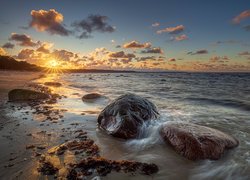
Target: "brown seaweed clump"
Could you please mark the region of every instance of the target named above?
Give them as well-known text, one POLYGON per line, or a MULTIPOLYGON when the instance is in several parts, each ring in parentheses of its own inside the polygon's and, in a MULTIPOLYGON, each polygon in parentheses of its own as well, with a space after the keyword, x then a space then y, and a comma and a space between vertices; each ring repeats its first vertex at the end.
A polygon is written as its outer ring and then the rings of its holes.
POLYGON ((153 164, 141 163, 142 162, 130 161, 125 160, 119 161, 109 160, 102 157, 91 157, 84 159, 78 163, 72 166, 68 174, 67 179, 77 179, 80 177, 88 176, 92 175, 94 172, 98 172, 96 173, 101 176, 105 176, 113 171, 119 172, 130 173, 138 172, 145 175, 151 175, 158 172, 158 168, 157 165, 153 164))
POLYGON ((123 160, 122 161, 110 160, 100 156, 100 151, 99 147, 95 144, 93 140, 88 137, 86 132, 82 131, 75 131, 79 133, 76 139, 73 140, 54 147, 48 150, 45 154, 40 157, 38 171, 43 175, 52 175, 60 179, 81 179, 98 175, 101 176, 105 176, 113 171, 117 172, 130 173, 138 173, 146 175, 151 175, 158 172, 158 168, 157 165, 133 161, 123 160))
POLYGON ((61 145, 51 149, 48 153, 50 154, 63 155, 66 150, 73 151, 74 151, 74 154, 78 154, 82 152, 84 152, 88 155, 90 156, 94 156, 99 154, 99 148, 95 143, 94 145, 94 141, 90 139, 85 139, 80 141, 76 140, 70 141, 61 145))
POLYGON ((40 164, 37 170, 44 175, 54 175, 58 172, 58 168, 54 167, 52 163, 48 161, 42 160, 40 160, 40 164))

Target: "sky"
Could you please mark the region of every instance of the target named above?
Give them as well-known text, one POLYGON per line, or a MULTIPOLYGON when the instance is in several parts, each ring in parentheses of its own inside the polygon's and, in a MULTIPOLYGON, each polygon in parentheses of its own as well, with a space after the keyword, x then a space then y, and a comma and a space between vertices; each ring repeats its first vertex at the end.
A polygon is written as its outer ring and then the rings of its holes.
POLYGON ((5 1, 1 0, 0 15, 0 54, 11 56, 18 60, 48 67, 52 66, 60 68, 104 69, 149 70, 205 71, 250 71, 250 4, 248 0, 212 0, 208 1, 192 0, 187 1, 173 0, 129 0, 125 1, 117 0, 77 0, 73 1, 65 0, 22 1, 18 0, 11 0, 5 1))

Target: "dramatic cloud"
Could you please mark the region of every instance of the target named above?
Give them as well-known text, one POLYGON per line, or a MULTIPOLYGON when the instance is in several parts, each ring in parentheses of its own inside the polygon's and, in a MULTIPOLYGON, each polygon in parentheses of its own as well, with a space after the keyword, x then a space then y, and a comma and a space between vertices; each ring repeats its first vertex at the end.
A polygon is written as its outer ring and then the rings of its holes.
POLYGON ((144 57, 137 57, 136 59, 138 62, 152 60, 156 60, 156 57, 154 56, 148 56, 144 57))
POLYGON ((8 39, 10 40, 17 41, 20 46, 26 46, 33 47, 38 45, 40 43, 38 42, 33 42, 32 38, 29 36, 25 34, 20 34, 12 33, 10 38, 8 39))
POLYGON ((145 50, 141 51, 141 53, 156 53, 163 54, 164 53, 162 49, 159 47, 155 47, 153 48, 149 48, 145 50))
POLYGON ((56 59, 65 61, 69 61, 76 56, 75 55, 73 52, 72 52, 65 50, 54 50, 52 54, 52 57, 53 55, 56 59))
POLYGON ((110 33, 115 31, 115 27, 112 26, 107 23, 108 18, 107 16, 95 15, 91 15, 87 17, 88 18, 77 22, 75 22, 71 25, 78 31, 82 33, 78 36, 80 39, 87 38, 91 37, 91 35, 94 31, 105 33, 103 32, 108 32, 110 33))
POLYGON ((0 55, 2 55, 2 56, 7 54, 5 50, 4 49, 0 47, 0 55))
POLYGON ((134 54, 130 53, 126 54, 124 51, 120 51, 118 52, 111 52, 109 53, 109 57, 116 58, 133 58, 136 56, 134 54))
POLYGON ((184 31, 185 27, 183 25, 179 25, 175 27, 170 27, 160 30, 159 30, 155 33, 159 34, 164 33, 174 34, 178 34, 184 31))
POLYGON ((7 42, 9 43, 5 43, 2 47, 8 49, 13 49, 15 45, 11 43, 7 42))
POLYGON ((40 52, 47 53, 47 54, 51 52, 50 51, 49 49, 54 45, 51 43, 44 42, 40 47, 38 47, 36 51, 40 52))
POLYGON ((234 17, 232 21, 234 22, 232 23, 238 24, 243 20, 249 18, 250 16, 250 10, 246 10, 246 11, 241 12, 238 16, 234 17))
POLYGON ((195 52, 189 52, 186 54, 193 55, 204 54, 208 54, 208 51, 204 49, 200 50, 199 50, 195 52))
POLYGON ((68 36, 70 32, 70 31, 65 28, 62 23, 63 21, 63 15, 55 10, 56 9, 50 9, 49 11, 43 10, 42 9, 37 11, 36 10, 32 10, 31 13, 32 19, 29 25, 31 27, 35 28, 36 30, 41 32, 46 31, 49 33, 53 35, 55 34, 64 36, 68 36))
POLYGON ((173 62, 177 61, 176 60, 175 58, 171 58, 169 59, 168 60, 168 61, 173 62))
POLYGON ((147 42, 142 44, 143 43, 139 43, 138 41, 133 41, 126 43, 122 46, 125 48, 150 48, 151 47, 151 43, 147 42))
POLYGON ((152 27, 156 27, 160 26, 160 23, 156 22, 152 24, 152 27))
POLYGON ((22 59, 27 60, 31 59, 34 55, 33 52, 34 54, 34 50, 32 49, 23 49, 18 53, 17 57, 18 59, 22 59))
POLYGON ((188 37, 184 34, 182 35, 181 35, 173 37, 173 40, 178 41, 183 41, 188 39, 188 37))
POLYGON ((215 63, 223 63, 228 62, 229 58, 226 56, 214 56, 210 58, 210 62, 215 63))
POLYGON ((245 51, 238 53, 238 55, 243 56, 245 56, 250 55, 250 52, 246 51, 245 51))

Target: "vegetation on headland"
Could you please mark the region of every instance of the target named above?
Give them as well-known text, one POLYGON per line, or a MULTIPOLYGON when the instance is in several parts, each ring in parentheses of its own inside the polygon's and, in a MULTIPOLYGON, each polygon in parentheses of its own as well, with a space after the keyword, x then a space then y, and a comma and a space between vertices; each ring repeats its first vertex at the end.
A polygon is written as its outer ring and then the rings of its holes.
POLYGON ((39 71, 43 70, 43 68, 33 64, 28 63, 25 61, 18 61, 13 58, 14 57, 6 56, 1 56, 0 54, 0 69, 5 70, 12 70, 29 71, 39 71))

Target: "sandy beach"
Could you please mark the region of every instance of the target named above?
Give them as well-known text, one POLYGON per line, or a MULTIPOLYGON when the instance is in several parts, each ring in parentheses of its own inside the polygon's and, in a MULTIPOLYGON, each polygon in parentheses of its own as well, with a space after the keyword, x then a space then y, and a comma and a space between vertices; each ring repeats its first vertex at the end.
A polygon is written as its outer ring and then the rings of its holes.
MULTIPOLYGON (((53 101, 49 100, 42 102, 31 102, 27 103, 21 102, 8 102, 7 97, 8 91, 15 88, 36 89, 42 89, 36 84, 46 84, 45 82, 53 80, 55 83, 57 76, 52 75, 44 76, 40 73, 8 72, 1 72, 1 98, 2 96, 1 111, 0 138, 1 143, 0 147, 2 150, 0 156, 1 167, 0 168, 0 178, 9 179, 49 179, 53 178, 66 179, 75 178, 73 171, 69 175, 70 164, 74 164, 84 158, 87 164, 95 162, 97 168, 101 164, 106 164, 110 167, 113 167, 115 171, 122 171, 127 172, 121 176, 120 173, 111 173, 108 178, 117 178, 126 179, 132 175, 131 173, 137 171, 141 172, 136 176, 130 178, 139 178, 143 179, 147 178, 144 174, 151 174, 158 171, 158 167, 154 164, 149 164, 133 161, 119 161, 124 159, 118 152, 119 158, 105 156, 109 158, 107 159, 99 155, 111 154, 101 150, 103 145, 99 146, 98 140, 98 136, 102 136, 102 133, 96 133, 96 115, 100 112, 101 108, 85 107, 86 111, 82 108, 80 112, 75 112, 78 116, 72 116, 74 112, 61 107, 65 102, 75 103, 71 98, 77 99, 81 101, 80 94, 73 91, 69 91, 63 87, 49 87, 52 92, 60 92, 65 95, 50 94, 56 98, 53 101), (88 119, 91 126, 85 128, 88 119)), ((96 177, 101 174, 105 175, 110 173, 113 170, 108 168, 100 169, 99 167, 98 173, 89 174, 89 170, 85 170, 90 179, 96 177)), ((121 142, 118 138, 115 143, 121 142)), ((150 180, 151 176, 148 176, 150 180)))
POLYGON ((25 87, 25 84, 30 81, 40 77, 43 73, 39 72, 29 72, 11 71, 0 71, 0 103, 7 100, 8 91, 15 88, 21 88, 25 87))
MULTIPOLYGON (((8 92, 15 88, 24 88, 29 81, 33 80, 42 76, 42 72, 29 72, 9 71, 0 71, 0 136, 1 146, 0 144, 1 153, 0 157, 1 165, 0 169, 1 169, 0 177, 9 177, 5 174, 14 174, 19 171, 16 169, 14 170, 6 169, 6 165, 12 166, 8 164, 9 160, 16 159, 16 153, 22 151, 20 148, 25 140, 25 128, 18 129, 18 120, 14 118, 13 119, 6 115, 9 111, 9 107, 6 104, 8 97, 8 92)), ((20 162, 26 158, 21 154, 21 158, 24 158, 20 162)))

